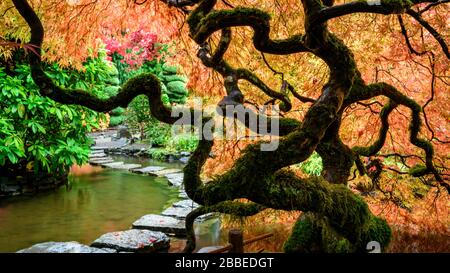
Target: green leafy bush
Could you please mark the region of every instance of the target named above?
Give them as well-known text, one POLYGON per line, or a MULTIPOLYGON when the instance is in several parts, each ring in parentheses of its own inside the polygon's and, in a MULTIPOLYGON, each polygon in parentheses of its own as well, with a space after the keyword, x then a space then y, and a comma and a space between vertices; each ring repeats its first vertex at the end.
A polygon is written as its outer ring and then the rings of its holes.
MULTIPOLYGON (((8 75, 4 69, 0 67, 0 169, 6 170, 17 169, 39 172, 57 172, 61 173, 68 170, 72 165, 85 163, 88 159, 90 140, 85 134, 98 126, 99 114, 80 106, 70 105, 62 105, 46 97, 41 96, 37 87, 31 78, 29 65, 18 64, 8 75)), ((100 82, 105 74, 101 73, 106 67, 99 66, 99 73, 95 73, 94 60, 89 60, 86 67, 87 76, 80 72, 58 69, 56 65, 49 65, 45 68, 50 76, 59 84, 66 87, 74 87, 74 85, 90 87, 93 93, 100 92, 100 82)))
POLYGON ((176 135, 171 138, 170 139, 168 143, 168 149, 172 149, 176 151, 187 151, 191 152, 195 150, 198 144, 198 137, 194 134, 178 134, 180 135, 176 135))
POLYGON ((153 159, 161 161, 165 161, 167 157, 167 156, 171 154, 171 151, 168 150, 164 148, 150 148, 149 151, 150 157, 153 159))
POLYGON ((162 147, 167 145, 171 135, 171 126, 167 124, 162 123, 156 120, 152 120, 145 129, 145 133, 147 138, 149 139, 152 146, 162 147))

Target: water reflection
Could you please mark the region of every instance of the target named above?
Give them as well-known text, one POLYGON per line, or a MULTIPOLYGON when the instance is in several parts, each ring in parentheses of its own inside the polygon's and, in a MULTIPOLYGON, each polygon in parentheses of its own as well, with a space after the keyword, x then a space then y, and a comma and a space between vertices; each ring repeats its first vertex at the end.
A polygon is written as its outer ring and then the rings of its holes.
POLYGON ((63 187, 53 192, 42 193, 32 197, 21 197, 4 200, 0 202, 0 252, 13 252, 39 242, 50 241, 77 241, 88 244, 102 234, 107 232, 119 230, 128 229, 135 220, 143 215, 150 213, 159 213, 176 199, 178 192, 168 187, 165 179, 137 175, 121 171, 108 170, 104 169, 100 172, 93 172, 70 176, 70 191, 63 187))

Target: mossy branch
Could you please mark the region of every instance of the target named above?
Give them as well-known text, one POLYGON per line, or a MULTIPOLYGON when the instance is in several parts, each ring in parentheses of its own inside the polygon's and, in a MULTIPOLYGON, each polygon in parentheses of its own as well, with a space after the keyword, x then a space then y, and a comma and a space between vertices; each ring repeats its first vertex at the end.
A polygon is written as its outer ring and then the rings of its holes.
POLYGON ((391 112, 397 107, 397 103, 391 100, 382 108, 380 114, 381 126, 379 132, 377 140, 371 145, 367 147, 356 146, 351 149, 359 155, 362 155, 367 157, 372 156, 379 152, 384 145, 389 128, 389 124, 388 119, 391 112))
POLYGON ((222 59, 227 50, 231 41, 231 30, 227 28, 222 29, 220 40, 217 47, 211 57, 209 55, 207 50, 210 46, 206 44, 199 50, 197 55, 205 66, 212 68, 221 75, 225 80, 225 86, 227 87, 227 78, 230 77, 235 78, 233 88, 227 88, 226 89, 229 96, 232 90, 241 93, 241 92, 237 85, 237 81, 243 79, 250 83, 262 91, 267 95, 272 98, 280 100, 282 103, 279 109, 285 112, 289 111, 293 107, 289 99, 285 94, 276 91, 267 86, 257 75, 247 69, 240 68, 238 69, 233 68, 230 64, 222 59))
MULTIPOLYGON (((166 123, 172 124, 181 118, 181 116, 172 117, 170 108, 166 107, 161 100, 161 90, 159 78, 151 73, 141 74, 134 77, 127 81, 117 94, 106 99, 98 97, 84 90, 63 88, 55 84, 49 76, 43 71, 41 63, 41 49, 44 36, 44 29, 38 16, 26 0, 14 0, 13 2, 16 8, 27 23, 31 30, 31 36, 30 43, 36 48, 35 53, 28 56, 31 69, 31 74, 34 81, 39 88, 41 95, 48 97, 62 104, 75 104, 83 106, 95 111, 102 112, 110 111, 118 107, 126 107, 133 99, 139 95, 147 95, 151 113, 156 119, 166 123)), ((191 125, 199 124, 192 117, 202 116, 194 113, 194 109, 189 109, 191 116, 191 125)))
POLYGON ((216 31, 226 28, 241 26, 248 26, 252 27, 254 31, 253 42, 256 49, 262 52, 273 54, 288 54, 308 51, 303 42, 303 35, 295 35, 286 39, 276 40, 269 39, 270 27, 270 16, 266 13, 258 9, 238 7, 230 10, 225 10, 211 11, 217 0, 203 0, 191 14, 188 19, 188 22, 192 38, 199 44, 203 44, 209 36, 210 36, 216 31))
MULTIPOLYGON (((409 139, 412 144, 424 151, 425 155, 425 162, 426 168, 420 168, 420 172, 416 171, 410 172, 417 176, 422 176, 428 174, 433 174, 437 182, 444 187, 445 187, 450 194, 450 185, 445 182, 435 167, 433 162, 434 154, 434 149, 432 144, 427 140, 419 137, 420 130, 422 125, 422 121, 420 116, 422 109, 420 105, 415 101, 402 93, 392 85, 382 82, 380 83, 372 84, 360 89, 354 91, 351 95, 351 100, 364 100, 376 97, 377 96, 384 96, 388 98, 397 105, 402 105, 410 109, 411 113, 411 120, 409 126, 409 139)), ((383 137, 388 130, 386 117, 384 123, 386 124, 381 128, 380 137, 375 144, 367 148, 368 149, 358 148, 355 151, 364 155, 368 154, 372 155, 381 149, 383 137)), ((389 108, 385 109, 384 114, 382 110, 381 115, 389 115, 386 111, 393 107, 388 105, 389 108)))

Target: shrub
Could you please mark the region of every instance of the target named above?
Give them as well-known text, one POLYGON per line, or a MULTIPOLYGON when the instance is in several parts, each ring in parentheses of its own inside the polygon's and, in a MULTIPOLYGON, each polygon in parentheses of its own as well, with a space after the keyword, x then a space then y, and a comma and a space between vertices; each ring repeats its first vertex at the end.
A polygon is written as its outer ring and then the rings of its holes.
POLYGON ((174 136, 169 140, 168 147, 170 149, 172 149, 176 151, 187 151, 191 152, 195 150, 198 144, 198 137, 194 134, 181 134, 179 135, 174 136))
MULTIPOLYGON (((14 70, 7 74, 4 69, 0 67, 0 169, 18 171, 29 171, 53 173, 57 172, 62 173, 66 171, 74 164, 84 164, 88 159, 90 141, 86 133, 97 127, 100 116, 97 113, 80 106, 70 105, 62 105, 46 97, 40 96, 38 88, 31 78, 29 65, 17 64, 14 70)), ((101 73, 97 74, 90 70, 92 78, 75 71, 57 69, 57 65, 49 65, 46 70, 55 81, 62 86, 73 87, 73 82, 79 79, 84 79, 83 85, 93 87, 92 92, 98 92, 98 80, 101 73)), ((95 61, 89 61, 86 69, 91 68, 90 64, 95 61)))

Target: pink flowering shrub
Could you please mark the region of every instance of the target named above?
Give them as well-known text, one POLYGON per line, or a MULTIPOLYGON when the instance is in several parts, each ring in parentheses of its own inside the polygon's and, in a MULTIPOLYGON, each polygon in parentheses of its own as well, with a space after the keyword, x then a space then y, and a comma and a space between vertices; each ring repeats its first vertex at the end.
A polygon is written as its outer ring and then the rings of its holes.
POLYGON ((120 60, 120 62, 128 64, 130 67, 134 67, 142 65, 146 61, 151 61, 158 57, 158 51, 159 45, 157 39, 157 35, 153 33, 148 32, 141 30, 140 30, 127 34, 122 38, 123 42, 113 38, 107 39, 104 41, 106 45, 106 49, 108 54, 108 59, 112 60, 115 54, 120 60))

